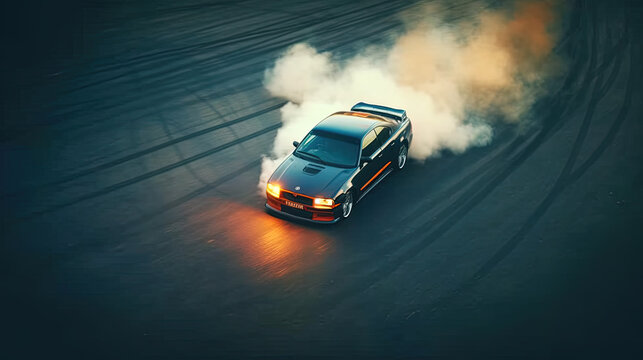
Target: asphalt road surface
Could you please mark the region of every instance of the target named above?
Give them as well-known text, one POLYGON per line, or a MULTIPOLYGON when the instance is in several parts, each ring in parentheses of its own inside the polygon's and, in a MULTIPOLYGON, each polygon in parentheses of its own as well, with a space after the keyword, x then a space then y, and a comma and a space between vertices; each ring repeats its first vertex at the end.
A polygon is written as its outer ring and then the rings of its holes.
MULTIPOLYGON (((271 97, 263 86, 264 72, 288 46, 303 41, 343 57, 371 44, 385 44, 404 27, 396 15, 414 3, 383 1, 164 1, 114 1, 21 5, 3 10, 7 54, 1 143, 2 181, 3 351, 13 358, 46 357, 117 358, 164 357, 306 357, 553 356, 638 357, 642 356, 643 158, 641 8, 637 3, 572 0, 562 18, 560 39, 555 50, 569 65, 555 87, 535 107, 533 127, 498 126, 492 145, 409 165, 403 172, 389 177, 356 206, 352 219, 327 227, 294 223, 266 214, 257 188, 261 156, 270 152, 285 100, 271 97)), ((503 2, 459 1, 445 11, 446 19, 464 19, 503 2)))

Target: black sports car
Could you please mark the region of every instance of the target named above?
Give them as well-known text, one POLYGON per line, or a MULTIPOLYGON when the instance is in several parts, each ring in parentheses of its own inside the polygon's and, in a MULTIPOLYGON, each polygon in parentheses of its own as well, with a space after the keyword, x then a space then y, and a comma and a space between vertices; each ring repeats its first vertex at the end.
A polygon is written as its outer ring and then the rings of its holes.
POLYGON ((280 165, 268 180, 266 209, 292 217, 320 223, 333 223, 349 216, 355 203, 361 199, 386 176, 396 169, 402 169, 407 161, 408 152, 412 139, 412 127, 405 111, 377 105, 358 103, 349 111, 336 112, 318 123, 304 138, 301 142, 292 142, 296 149, 280 165))

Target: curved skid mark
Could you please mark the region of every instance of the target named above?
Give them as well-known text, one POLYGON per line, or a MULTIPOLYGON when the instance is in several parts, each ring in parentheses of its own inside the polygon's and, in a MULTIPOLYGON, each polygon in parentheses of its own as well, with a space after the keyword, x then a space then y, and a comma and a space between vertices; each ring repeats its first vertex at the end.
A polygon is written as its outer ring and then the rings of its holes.
MULTIPOLYGON (((204 185, 208 182, 197 174, 195 170, 192 168, 192 164, 187 164, 185 167, 186 169, 192 176, 195 179, 203 185, 204 185)), ((172 139, 173 136, 171 132, 167 123, 167 119, 160 113, 158 113, 158 118, 161 120, 163 128, 168 139, 172 139)), ((178 145, 174 144, 171 148, 172 148, 177 156, 181 161, 185 160, 185 156, 178 145)))
MULTIPOLYGON (((398 257, 394 258, 365 277, 365 281, 356 287, 354 283, 349 287, 338 292, 330 302, 333 307, 352 295, 364 290, 373 284, 387 276, 404 263, 414 257, 422 250, 434 242, 454 225, 485 198, 528 158, 535 152, 544 141, 560 129, 563 123, 567 121, 566 117, 562 116, 559 107, 569 108, 567 104, 562 101, 556 101, 554 106, 550 107, 551 113, 546 119, 545 124, 550 126, 545 126, 527 146, 509 162, 509 165, 493 176, 490 180, 482 179, 450 206, 439 214, 436 218, 446 218, 441 224, 420 242, 398 257)), ((413 239, 420 237, 437 224, 428 222, 395 242, 404 244, 413 239)), ((592 54, 586 74, 591 74, 596 65, 596 43, 592 42, 592 54)), ((587 86, 595 79, 587 75, 583 85, 587 86)), ((595 84, 595 93, 599 94, 600 85, 595 84)), ((572 81, 567 81, 565 85, 570 86, 572 81)), ((561 92, 565 91, 566 87, 562 87, 561 92)), ((585 136, 581 135, 579 141, 585 136)))
POLYGON ((184 141, 236 124, 243 122, 276 110, 284 106, 288 102, 281 102, 255 112, 224 123, 217 124, 209 127, 171 140, 111 161, 83 170, 67 176, 55 181, 41 185, 36 186, 9 194, 3 195, 2 198, 13 197, 29 193, 29 195, 37 195, 41 194, 48 188, 63 184, 77 179, 124 163, 160 150, 184 141))
MULTIPOLYGON (((225 120, 225 116, 218 111, 208 100, 204 98, 195 91, 191 90, 189 87, 185 87, 186 92, 192 95, 196 98, 202 103, 206 105, 210 110, 213 113, 220 119, 225 120)), ((230 126, 226 127, 235 139, 240 137, 235 130, 230 126)), ((248 149, 242 144, 240 144, 240 148, 248 155, 248 149)))
MULTIPOLYGON (((564 169, 559 178, 559 179, 545 199, 530 216, 518 232, 495 253, 474 275, 471 280, 461 287, 464 289, 469 288, 492 271, 494 267, 510 254, 529 232, 546 212, 563 190, 577 181, 602 154, 612 141, 626 118, 630 107, 633 92, 634 76, 631 76, 628 82, 627 92, 622 106, 616 119, 607 134, 596 149, 587 160, 575 171, 571 173, 571 167, 575 161, 577 156, 578 151, 572 152, 568 161, 570 165, 564 169)), ((584 136, 579 134, 580 142, 584 136)), ((632 67, 632 61, 629 66, 632 67)))
POLYGON ((206 184, 202 187, 170 202, 162 207, 158 209, 145 214, 138 218, 133 220, 130 222, 123 224, 123 228, 126 229, 140 225, 154 219, 157 216, 181 205, 200 195, 204 194, 215 189, 219 186, 231 180, 244 173, 260 166, 262 160, 261 158, 255 160, 236 170, 219 178, 212 182, 206 184))
POLYGON ((276 130, 282 125, 279 123, 267 127, 240 138, 218 146, 209 150, 189 157, 181 161, 162 167, 158 169, 106 187, 100 190, 89 193, 71 200, 39 211, 33 212, 26 216, 17 219, 9 223, 17 223, 29 220, 42 215, 71 206, 80 202, 104 195, 109 193, 156 176, 183 166, 192 162, 206 157, 230 147, 276 130))
MULTIPOLYGON (((642 75, 640 68, 635 76, 629 76, 625 97, 619 112, 607 133, 599 145, 592 153, 587 160, 580 165, 576 170, 572 171, 573 164, 577 158, 573 150, 568 159, 567 165, 560 175, 557 182, 547 196, 528 218, 518 232, 497 250, 474 274, 471 278, 463 283, 452 293, 435 301, 433 308, 440 308, 451 302, 453 298, 474 287, 478 282, 484 278, 503 260, 510 254, 533 228, 555 201, 562 191, 577 181, 600 157, 611 143, 626 118, 630 108, 634 91, 635 80, 642 75)), ((630 74, 636 62, 634 51, 630 43, 630 74)), ((595 94, 602 96, 604 87, 598 84, 595 87, 595 94)), ((582 140, 583 136, 579 131, 577 141, 582 140)), ((594 112, 588 111, 587 116, 591 117, 594 112)))
MULTIPOLYGON (((222 84, 229 81, 238 79, 240 74, 244 75, 262 73, 265 69, 266 60, 256 56, 259 54, 283 51, 283 48, 301 40, 295 37, 292 41, 284 41, 276 42, 274 36, 271 41, 264 41, 260 44, 251 44, 243 48, 232 51, 228 54, 216 54, 206 57, 201 56, 190 64, 176 66, 170 69, 163 70, 157 74, 147 78, 154 78, 155 82, 149 82, 145 84, 147 88, 158 89, 169 84, 175 89, 186 77, 181 73, 174 73, 168 76, 170 72, 183 69, 187 66, 205 65, 219 69, 209 76, 223 74, 217 78, 217 83, 222 84), (230 71, 226 66, 237 66, 235 70, 230 71), (248 65, 237 67, 242 62, 248 63, 248 65), (249 58, 254 60, 249 62, 241 61, 249 58)), ((336 26, 331 29, 338 34, 333 38, 328 38, 334 44, 322 50, 333 51, 353 43, 353 39, 347 39, 341 29, 348 28, 349 24, 336 26)), ((360 36, 362 40, 378 37, 396 27, 396 23, 360 36)), ((357 20, 351 22, 353 26, 360 23, 370 23, 370 18, 357 20)), ((87 124, 77 124, 72 129, 80 129, 90 126, 87 124)), ((274 61, 279 55, 275 54, 269 61, 274 61)), ((164 99, 149 98, 162 103, 164 99)), ((383 10, 383 14, 390 10, 383 10)), ((370 16, 376 18, 381 15, 370 16)), ((286 35, 291 35, 289 31, 286 35)))
MULTIPOLYGON (((263 38, 267 35, 278 34, 279 36, 271 37, 271 40, 286 35, 292 35, 294 32, 309 28, 313 26, 318 26, 330 21, 336 22, 341 18, 355 16, 349 12, 345 12, 333 17, 324 17, 313 22, 309 21, 302 21, 301 17, 297 17, 292 20, 293 24, 284 25, 285 21, 281 20, 269 23, 241 34, 234 34, 222 39, 218 39, 194 45, 190 45, 174 49, 170 49, 161 51, 149 56, 144 55, 141 59, 135 59, 129 62, 125 63, 125 65, 149 64, 150 60, 146 57, 157 58, 166 62, 169 56, 185 57, 196 52, 202 52, 205 50, 212 50, 240 42, 257 38, 263 38)), ((333 27, 333 31, 350 26, 363 19, 370 19, 379 17, 384 14, 396 11, 399 8, 403 8, 403 6, 397 5, 368 15, 340 26, 333 27)), ((106 79, 92 82, 70 90, 66 93, 71 93, 85 89, 89 87, 116 80, 130 75, 129 71, 112 76, 106 79)), ((242 58, 247 56, 235 50, 226 53, 213 55, 217 58, 228 60, 233 54, 239 56, 232 56, 232 58, 242 58)), ((383 1, 361 9, 365 10, 385 4, 390 6, 390 1, 383 1)), ((171 70, 165 69, 153 74, 156 79, 159 74, 176 70, 184 66, 180 66, 171 70)), ((307 17, 315 16, 308 13, 307 17)), ((251 47, 257 49, 256 44, 251 47)))

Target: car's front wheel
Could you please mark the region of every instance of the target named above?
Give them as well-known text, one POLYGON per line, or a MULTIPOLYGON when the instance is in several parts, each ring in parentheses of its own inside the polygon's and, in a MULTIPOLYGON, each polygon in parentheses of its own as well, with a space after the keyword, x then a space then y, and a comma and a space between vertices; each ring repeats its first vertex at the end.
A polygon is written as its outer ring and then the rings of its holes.
POLYGON ((408 149, 407 145, 403 143, 400 147, 399 150, 397 160, 397 169, 400 170, 404 167, 407 161, 408 155, 408 149))
POLYGON ((346 219, 350 216, 354 203, 353 196, 351 191, 347 191, 345 199, 342 205, 342 218, 346 219))

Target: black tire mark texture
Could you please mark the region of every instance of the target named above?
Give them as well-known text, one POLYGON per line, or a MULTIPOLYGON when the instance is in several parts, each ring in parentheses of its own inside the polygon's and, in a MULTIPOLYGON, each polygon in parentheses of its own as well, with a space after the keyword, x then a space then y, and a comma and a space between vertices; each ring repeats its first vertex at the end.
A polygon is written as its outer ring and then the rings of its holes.
POLYGON ((281 123, 277 123, 264 128, 234 140, 218 146, 204 152, 191 156, 183 160, 162 167, 155 170, 106 187, 100 190, 92 192, 68 201, 57 204, 48 208, 31 213, 25 216, 18 218, 10 223, 20 223, 48 213, 62 209, 76 204, 81 202, 101 196, 167 172, 183 166, 192 162, 199 160, 240 143, 247 141, 276 130, 281 127, 281 123))
POLYGON ((189 134, 182 136, 173 139, 114 160, 110 161, 85 169, 51 182, 35 186, 2 196, 2 198, 10 198, 27 194, 31 196, 41 194, 46 190, 94 173, 111 168, 124 163, 152 153, 190 139, 210 133, 220 129, 226 128, 232 125, 240 123, 271 112, 279 109, 287 103, 286 100, 276 104, 255 112, 224 123, 220 123, 189 134))
MULTIPOLYGON (((426 212, 432 209, 437 202, 450 197, 460 189, 464 188, 470 183, 469 191, 465 193, 464 198, 472 196, 472 192, 477 192, 484 184, 489 177, 493 177, 495 172, 496 173, 508 163, 513 164, 513 166, 518 166, 510 156, 514 154, 520 150, 525 152, 526 144, 533 144, 534 140, 539 143, 546 140, 545 133, 550 133, 549 129, 545 129, 535 136, 527 134, 519 136, 515 139, 504 149, 495 156, 486 160, 480 171, 465 176, 459 181, 451 186, 445 191, 442 192, 441 196, 435 199, 430 199, 417 208, 402 220, 403 223, 415 218, 421 217, 426 212), (509 156, 510 160, 503 163, 500 160, 509 156)), ((552 97, 555 103, 555 106, 550 106, 548 118, 556 117, 564 104, 566 99, 562 94, 566 93, 572 84, 573 80, 576 76, 575 73, 570 75, 562 86, 552 97)), ((443 212, 437 217, 442 218, 448 215, 443 212)), ((553 124, 547 124, 549 128, 553 124)))
MULTIPOLYGON (((157 56, 165 62, 170 54, 177 56, 186 56, 195 52, 201 52, 205 50, 211 50, 223 47, 227 45, 238 43, 245 40, 250 40, 256 38, 262 38, 269 34, 276 33, 284 35, 292 34, 293 32, 323 24, 330 21, 336 21, 340 18, 354 16, 349 12, 345 12, 333 17, 326 17, 312 21, 301 21, 306 18, 296 17, 290 21, 292 24, 280 20, 270 23, 240 34, 234 34, 222 39, 218 39, 194 45, 190 45, 175 49, 164 50, 150 55, 144 55, 139 58, 132 59, 125 65, 130 65, 142 63, 148 63, 151 61, 148 57, 156 58, 157 56)), ((113 76, 86 84, 70 90, 70 92, 78 91, 103 83, 121 78, 130 75, 129 71, 113 76)), ((389 1, 383 1, 361 9, 365 10, 383 5, 390 5, 389 1)), ((217 58, 227 59, 229 55, 239 53, 235 50, 228 54, 218 54, 217 58)), ((379 13, 386 13, 393 10, 386 8, 379 13)), ((369 13, 369 17, 379 16, 378 13, 371 15, 369 11, 364 13, 369 13)), ((313 15, 307 13, 307 17, 312 17, 313 15)), ((168 72, 171 70, 163 70, 162 72, 168 72)), ((345 25, 351 25, 349 21, 345 25)))
MULTIPOLYGON (((285 21, 276 21, 272 27, 265 25, 266 31, 253 30, 249 32, 247 38, 240 38, 239 33, 227 38, 228 43, 220 44, 221 38, 211 42, 210 46, 195 47, 192 52, 177 57, 182 60, 186 59, 186 55, 193 53, 201 60, 196 60, 196 57, 192 58, 193 64, 180 63, 168 68, 154 65, 148 61, 140 63, 148 68, 159 69, 146 77, 156 79, 155 84, 146 84, 151 88, 156 88, 158 83, 176 83, 182 80, 181 70, 188 66, 199 64, 214 59, 216 63, 222 63, 218 67, 222 73, 227 73, 228 69, 223 69, 223 64, 234 65, 249 58, 256 59, 257 55, 268 51, 265 47, 284 36, 292 36, 294 32, 302 30, 309 30, 311 26, 321 26, 326 22, 331 20, 336 21, 341 17, 351 16, 351 12, 342 12, 334 17, 327 17, 317 22, 307 22, 300 18, 290 20, 291 25, 284 26, 285 21), (245 40, 261 39, 266 37, 271 34, 268 41, 263 41, 259 44, 250 44, 244 49, 235 49, 224 53, 214 54, 203 59, 203 51, 241 42, 245 40), (163 76, 176 71, 180 73, 173 76, 163 76)), ((379 17, 385 13, 393 11, 408 5, 394 3, 395 7, 390 7, 390 3, 385 1, 370 5, 362 10, 388 5, 388 7, 375 14, 369 14, 368 17, 363 16, 358 20, 346 21, 340 26, 327 26, 323 29, 327 32, 333 31, 363 22, 379 17)), ((41 126, 44 124, 24 125, 11 134, 7 132, 3 134, 9 138, 15 139, 29 133, 30 129, 41 126)), ((82 85, 80 88, 84 88, 131 75, 134 69, 106 80, 95 81, 89 85, 82 85)), ((281 49, 295 41, 301 41, 300 37, 285 42, 281 41, 268 49, 274 51, 281 49)), ((58 117, 47 122, 48 126, 58 123, 64 117, 58 117)), ((159 58, 166 63, 169 55, 159 58)), ((76 127, 86 127, 88 124, 80 124, 76 127)), ((70 89, 67 93, 73 92, 79 89, 70 89)), ((264 63, 263 60, 257 63, 264 63)), ((139 64, 138 61, 132 64, 139 64)))
MULTIPOLYGON (((265 59, 259 59, 254 61, 251 65, 231 71, 223 67, 224 64, 231 65, 238 65, 239 61, 248 58, 257 59, 256 54, 258 50, 265 52, 272 52, 280 50, 294 41, 281 42, 264 49, 265 45, 276 41, 274 36, 270 41, 261 43, 260 46, 252 44, 247 46, 245 52, 238 49, 230 53, 230 56, 221 56, 221 54, 216 54, 195 62, 193 65, 201 64, 214 59, 214 64, 209 64, 212 66, 216 65, 217 71, 226 74, 223 78, 217 79, 217 83, 221 84, 223 82, 236 79, 242 74, 246 74, 265 70, 265 59)), ((184 77, 180 74, 169 77, 165 77, 160 81, 154 83, 146 84, 146 88, 156 89, 160 86, 172 83, 175 88, 177 83, 184 81, 184 77)), ((376 36, 381 37, 383 33, 387 32, 397 25, 392 24, 387 27, 382 29, 378 29, 362 37, 362 39, 369 38, 376 36)), ((325 49, 327 51, 351 44, 354 40, 342 36, 338 42, 334 42, 332 47, 325 49)), ((377 14, 359 20, 348 22, 342 26, 347 28, 349 23, 358 24, 362 22, 367 23, 372 17, 377 18, 377 14)), ((69 130, 75 129, 75 130, 89 126, 88 124, 79 124, 69 130)), ((331 27, 327 30, 338 31, 336 27, 331 27)), ((156 99, 158 103, 163 103, 164 99, 156 99)), ((181 69, 185 67, 183 65, 174 69, 181 69)), ((192 88, 192 90, 198 91, 199 89, 192 88)), ((343 34, 340 30, 339 37, 343 34)), ((302 39, 293 39, 299 41, 302 39)), ((387 11, 386 8, 382 13, 387 11)))
MULTIPOLYGON (((230 34, 226 37, 195 44, 152 52, 129 58, 118 63, 106 65, 93 71, 86 73, 86 75, 95 75, 127 67, 128 66, 142 64, 158 59, 166 59, 172 56, 183 56, 197 50, 201 51, 207 48, 219 47, 245 40, 245 38, 259 34, 266 34, 266 30, 274 31, 277 30, 288 30, 292 26, 297 25, 297 22, 304 20, 308 17, 317 17, 313 12, 302 15, 292 16, 286 21, 279 17, 275 21, 268 23, 256 21, 261 26, 250 29, 245 29, 242 33, 230 34), (282 25, 280 27, 275 25, 282 25)), ((212 30, 240 20, 239 18, 235 18, 228 22, 218 22, 196 31, 212 30)), ((255 17, 262 17, 266 14, 258 12, 253 14, 249 14, 248 19, 255 17)), ((330 6, 317 10, 323 12, 329 9, 335 9, 335 7, 330 6)), ((230 3, 231 6, 239 7, 239 4, 230 3)), ((120 54, 113 57, 118 58, 120 54)))
MULTIPOLYGON (((173 137, 172 133, 169 127, 168 120, 160 113, 157 115, 162 123, 162 126, 167 138, 172 139, 173 137)), ((196 173, 195 169, 192 168, 191 163, 185 166, 187 171, 191 174, 193 178, 203 185, 204 185, 208 182, 196 173)), ((185 159, 186 157, 177 144, 176 144, 171 147, 174 151, 174 152, 181 161, 185 159)), ((239 139, 236 136, 235 139, 239 139)))
MULTIPOLYGON (((379 267, 369 275, 363 278, 359 285, 351 284, 344 289, 339 290, 335 295, 331 297, 327 305, 332 308, 351 296, 369 287, 387 276, 400 266, 415 256, 422 250, 434 242, 450 229, 487 196, 510 175, 528 158, 535 152, 544 141, 562 126, 561 122, 565 122, 565 117, 561 117, 561 107, 570 105, 562 101, 555 101, 554 106, 550 107, 551 112, 547 118, 552 120, 545 121, 546 125, 512 160, 489 180, 483 178, 478 183, 471 186, 469 190, 436 217, 440 219, 445 219, 439 226, 432 222, 427 223, 395 242, 406 243, 418 238, 424 239, 410 248, 402 255, 386 262, 384 266, 379 267), (431 229, 435 229, 426 236, 423 235, 431 229)), ((596 64, 596 44, 593 43, 587 74, 592 74, 596 64)), ((595 78, 587 76, 582 86, 588 86, 595 78)), ((566 88, 562 88, 560 92, 564 92, 566 88)), ((566 82, 567 87, 572 82, 566 82)), ((518 139, 515 141, 525 141, 518 139)))
MULTIPOLYGON (((574 171, 572 170, 584 139, 590 122, 597 104, 601 97, 596 98, 586 116, 586 120, 578 135, 573 149, 564 168, 550 192, 530 216, 518 232, 495 253, 474 275, 462 288, 466 289, 473 286, 493 270, 493 268, 511 253, 537 223, 560 194, 564 190, 581 178, 584 173, 598 160, 612 141, 626 118, 632 101, 635 80, 641 76, 640 72, 635 76, 630 76, 627 87, 626 94, 619 112, 616 117, 608 132, 597 148, 593 151, 589 158, 574 171)), ((634 72, 632 68, 635 63, 634 52, 630 47, 630 73, 634 72)), ((597 85, 597 95, 602 95, 606 93, 597 85)))
POLYGON ((215 189, 219 186, 261 165, 262 159, 260 158, 249 163, 238 169, 219 178, 212 182, 206 184, 202 187, 191 192, 164 205, 160 208, 149 212, 121 226, 126 230, 141 225, 154 219, 158 216, 187 202, 198 196, 205 194, 215 189))
MULTIPOLYGON (((207 99, 202 96, 196 91, 193 90, 186 86, 185 90, 190 94, 196 98, 207 107, 212 113, 216 115, 216 117, 220 119, 225 120, 225 115, 221 114, 207 99)), ((229 125, 227 128, 234 138, 238 138, 239 134, 229 125)), ((247 154, 248 152, 247 148, 241 144, 240 145, 241 149, 247 154)), ((195 71, 192 68, 190 69, 195 71)))
MULTIPOLYGON (((610 128, 603 139, 587 159, 575 170, 572 170, 585 137, 596 107, 605 93, 605 89, 614 82, 615 75, 620 69, 620 61, 614 67, 607 81, 602 85, 600 80, 595 83, 592 99, 582 124, 564 167, 548 194, 530 215, 517 232, 506 242, 467 280, 451 293, 435 301, 432 306, 432 311, 434 312, 445 307, 461 294, 471 289, 486 276, 513 251, 546 213, 549 208, 563 191, 582 177, 585 172, 596 162, 608 147, 627 117, 633 97, 635 81, 641 74, 640 68, 636 76, 629 76, 626 92, 621 108, 610 128)), ((635 54, 630 43, 626 40, 625 44, 630 46, 630 55, 629 60, 630 66, 629 73, 631 74, 636 63, 635 54)), ((624 37, 628 37, 627 31, 624 37)))
MULTIPOLYGON (((25 217, 18 218, 18 222, 26 220, 63 208, 70 206, 79 202, 103 195, 121 188, 173 169, 185 163, 200 159, 200 155, 209 154, 210 152, 205 153, 189 158, 184 162, 169 165, 146 174, 124 181, 118 183, 98 191, 93 192, 70 201, 65 202, 40 211, 33 212, 25 217)), ((96 170, 100 170, 104 167, 108 167, 116 163, 120 163, 128 160, 136 155, 140 155, 142 152, 153 151, 156 147, 119 159, 84 171, 79 175, 83 176, 96 170)), ((167 146, 182 140, 178 138, 164 145, 169 145, 167 146)), ((72 176, 70 176, 58 182, 64 182, 72 180, 72 176)), ((363 19, 361 20, 365 21, 368 19, 363 19)), ((73 174, 77 176, 79 174, 73 174)))
MULTIPOLYGON (((519 136, 497 154, 486 160, 479 171, 473 171, 441 193, 438 197, 426 199, 419 204, 409 215, 405 216, 400 223, 409 223, 412 219, 421 218, 437 204, 461 192, 465 195, 461 199, 473 196, 479 188, 485 186, 485 179, 491 178, 503 168, 507 163, 511 163, 511 155, 516 154, 518 150, 525 149, 526 144, 530 144, 536 139, 540 143, 545 141, 559 129, 567 118, 557 116, 564 110, 563 106, 572 98, 569 94, 575 79, 581 75, 581 67, 571 67, 574 71, 568 74, 566 79, 559 89, 555 91, 549 101, 548 114, 544 119, 555 119, 555 122, 547 120, 543 121, 547 127, 553 127, 536 135, 537 139, 532 135, 526 134, 519 136), (506 158, 510 158, 509 162, 501 160, 506 158)), ((387 254, 396 249, 402 243, 413 238, 409 234, 401 242, 397 239, 378 249, 378 253, 387 254)), ((439 213, 435 218, 437 220, 448 216, 455 203, 451 203, 449 208, 439 213)), ((589 86, 592 78, 587 75, 583 86, 589 86)), ((419 230, 412 232, 417 237, 422 237, 423 233, 419 230)), ((587 72, 592 72, 594 62, 590 61, 587 72)), ((430 227, 430 223, 425 223, 419 226, 426 229, 430 227)), ((578 31, 578 26, 570 27, 570 32, 578 31)), ((584 97, 584 92, 575 93, 576 97, 584 97)), ((576 2, 578 9, 580 2, 576 2)), ((578 20, 581 16, 573 18, 578 20)))

